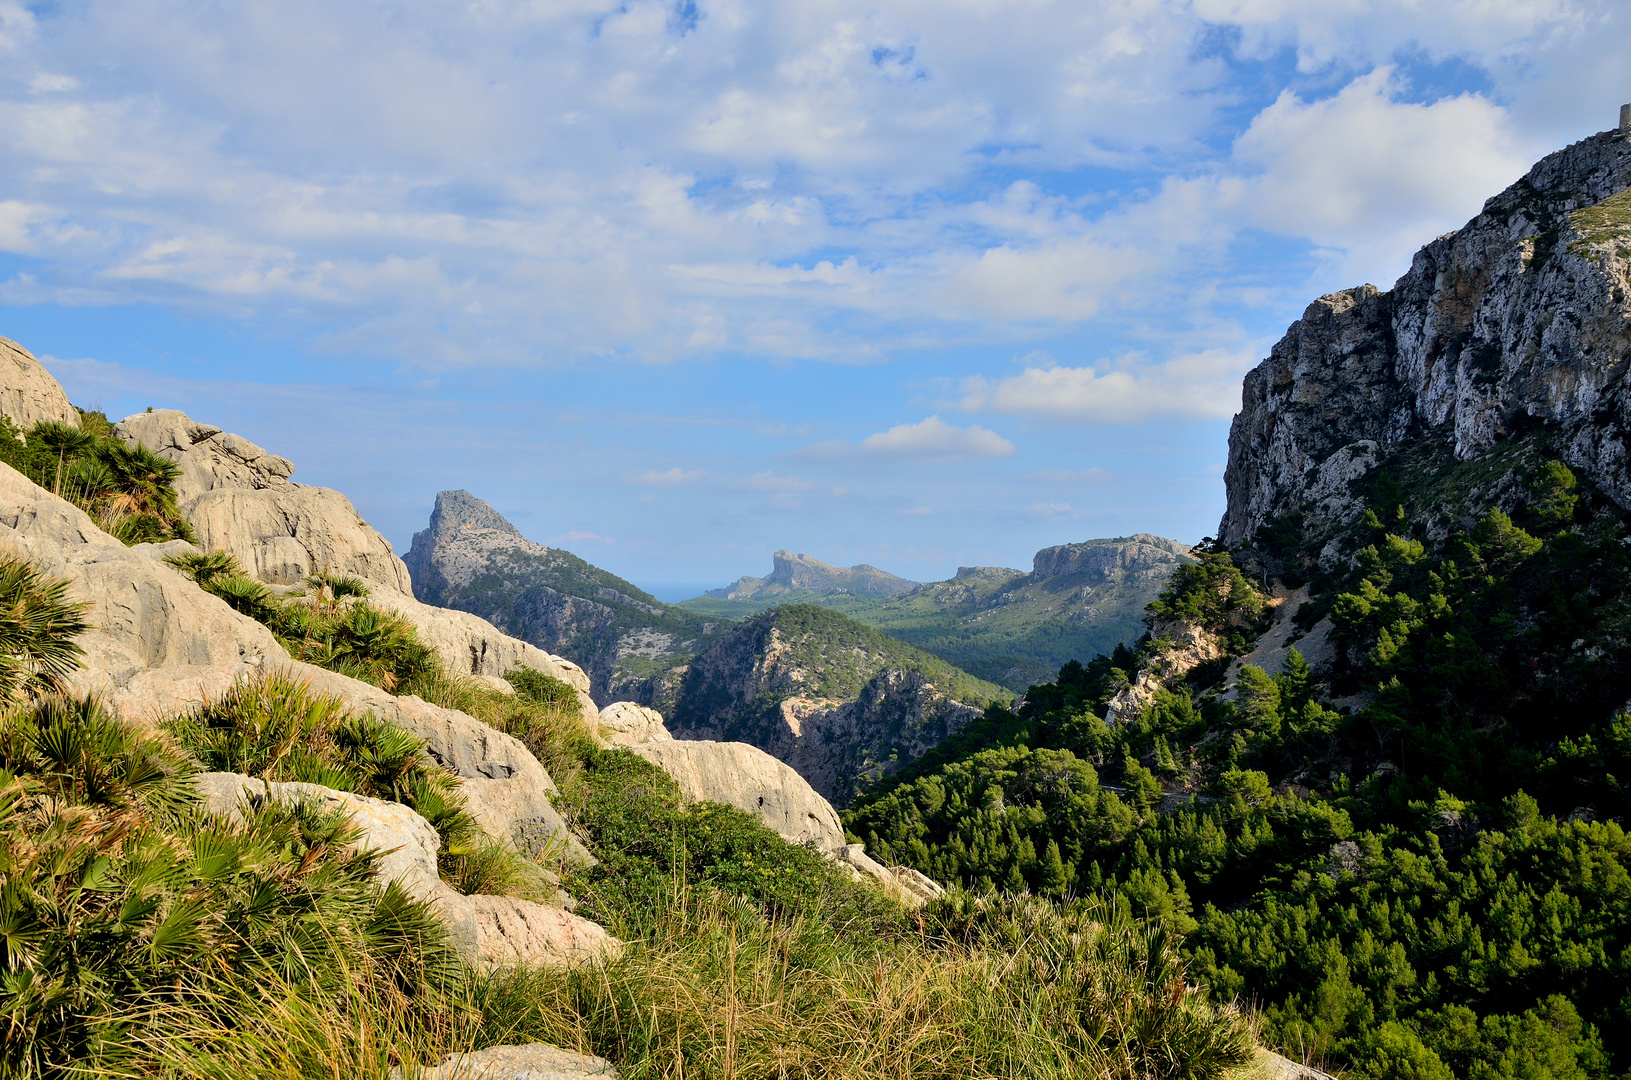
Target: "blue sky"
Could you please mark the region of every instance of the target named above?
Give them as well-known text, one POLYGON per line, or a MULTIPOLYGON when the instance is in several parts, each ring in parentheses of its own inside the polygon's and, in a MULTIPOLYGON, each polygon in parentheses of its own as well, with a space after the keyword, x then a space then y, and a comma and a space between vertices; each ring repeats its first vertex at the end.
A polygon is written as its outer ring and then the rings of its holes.
POLYGON ((119 417, 149 405, 180 408, 295 460, 298 480, 340 488, 402 550, 439 489, 461 486, 488 500, 527 533, 640 582, 717 583, 766 570, 777 547, 935 580, 973 563, 1025 566, 1039 546, 1143 530, 1192 541, 1213 530, 1223 507, 1222 462, 1241 377, 1315 295, 1368 281, 1387 287, 1423 241, 1458 226, 1540 155, 1611 124, 1631 92, 1626 5, 1588 0, 1119 0, 535 2, 0 2, 0 331, 37 353, 78 401, 119 417))

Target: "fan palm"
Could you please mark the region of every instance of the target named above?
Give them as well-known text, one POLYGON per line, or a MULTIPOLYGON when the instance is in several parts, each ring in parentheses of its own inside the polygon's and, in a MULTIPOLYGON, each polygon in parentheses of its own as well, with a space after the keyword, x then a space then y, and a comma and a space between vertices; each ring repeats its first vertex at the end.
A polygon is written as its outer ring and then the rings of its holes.
POLYGON ((24 561, 0 555, 0 702, 12 702, 63 689, 68 675, 77 668, 83 651, 73 639, 89 628, 84 605, 68 599, 67 583, 50 579, 24 561))
POLYGON ((161 456, 140 443, 128 446, 111 440, 98 445, 96 452, 98 458, 107 469, 112 480, 111 489, 98 493, 109 497, 115 510, 122 513, 151 515, 169 524, 180 521, 180 513, 173 484, 182 474, 180 465, 161 456))
POLYGON ((79 426, 58 421, 45 421, 35 425, 28 437, 57 456, 53 493, 60 495, 64 466, 67 461, 81 456, 90 450, 97 442, 96 437, 90 432, 79 426))

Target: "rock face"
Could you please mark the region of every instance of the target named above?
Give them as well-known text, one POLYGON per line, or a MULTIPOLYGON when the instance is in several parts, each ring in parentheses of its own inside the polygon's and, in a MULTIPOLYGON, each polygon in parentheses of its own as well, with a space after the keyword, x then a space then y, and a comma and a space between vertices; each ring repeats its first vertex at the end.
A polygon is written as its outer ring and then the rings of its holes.
POLYGON ((654 709, 631 702, 616 702, 599 711, 598 720, 602 736, 609 744, 626 746, 632 748, 672 739, 661 714, 654 709))
POLYGON ((919 584, 866 564, 843 568, 830 565, 806 555, 781 550, 773 553, 773 572, 766 578, 743 577, 727 588, 707 591, 703 596, 715 599, 738 600, 752 597, 767 598, 792 594, 829 597, 841 594, 870 597, 893 597, 909 592, 919 584))
POLYGON ((577 664, 588 674, 593 700, 602 704, 625 698, 660 706, 685 665, 716 630, 711 621, 666 605, 629 583, 567 552, 531 542, 486 503, 464 491, 440 492, 427 529, 416 534, 405 560, 412 574, 414 596, 424 603, 463 610, 482 617, 504 632, 577 664))
POLYGON ((128 443, 140 443, 182 466, 182 475, 176 486, 181 513, 196 528, 203 549, 230 551, 253 576, 270 583, 293 584, 322 569, 388 584, 402 592, 412 591, 409 574, 386 540, 366 524, 345 496, 334 490, 291 483, 294 465, 238 436, 195 422, 178 410, 157 410, 128 417, 117 425, 114 432, 128 443))
POLYGON ((238 614, 141 548, 129 548, 101 531, 86 514, 7 467, 0 464, 0 541, 51 576, 70 580, 70 594, 89 603, 88 618, 94 628, 77 640, 85 651, 85 666, 72 680, 77 690, 102 694, 116 711, 136 722, 150 722, 176 714, 210 694, 223 692, 238 677, 258 670, 267 662, 287 656, 266 628, 238 614))
POLYGON ((1042 549, 1034 555, 1032 577, 1037 580, 1069 576, 1091 576, 1104 581, 1121 580, 1129 576, 1163 582, 1173 567, 1189 559, 1190 553, 1188 545, 1149 534, 1136 534, 1129 537, 1094 540, 1042 549))
POLYGON ((860 784, 920 755, 974 718, 991 701, 1009 699, 999 687, 983 683, 929 655, 822 607, 795 605, 773 609, 737 627, 689 665, 669 725, 679 738, 747 742, 790 764, 823 796, 845 803, 860 784))
POLYGON ((1277 518, 1300 516, 1307 535, 1330 533, 1360 516, 1373 472, 1398 452, 1435 453, 1442 462, 1471 462, 1539 432, 1552 456, 1560 456, 1622 506, 1631 508, 1631 393, 1624 381, 1631 355, 1631 132, 1613 131, 1590 137, 1542 160, 1521 180, 1490 200, 1464 228, 1424 246, 1390 293, 1366 285, 1317 300, 1245 381, 1242 410, 1232 425, 1226 480, 1228 504, 1218 535, 1226 544, 1244 544, 1277 518))
POLYGON ((196 781, 208 813, 230 817, 266 802, 313 801, 325 809, 343 810, 361 833, 360 846, 385 853, 377 868, 380 882, 397 882, 412 898, 433 904, 440 911, 456 947, 467 962, 483 968, 569 964, 607 959, 617 954, 621 944, 597 925, 557 907, 514 898, 461 894, 441 881, 436 867, 440 838, 428 821, 407 806, 309 784, 269 782, 231 773, 205 773, 196 781))
POLYGON ((29 351, 17 343, 0 337, 0 414, 10 419, 22 434, 40 422, 54 421, 78 426, 79 417, 62 388, 29 351))
POLYGON ((418 1080, 581 1080, 585 1078, 617 1079, 619 1075, 610 1063, 602 1058, 571 1053, 546 1044, 535 1043, 515 1046, 497 1046, 470 1053, 450 1054, 437 1065, 418 1074, 418 1080))

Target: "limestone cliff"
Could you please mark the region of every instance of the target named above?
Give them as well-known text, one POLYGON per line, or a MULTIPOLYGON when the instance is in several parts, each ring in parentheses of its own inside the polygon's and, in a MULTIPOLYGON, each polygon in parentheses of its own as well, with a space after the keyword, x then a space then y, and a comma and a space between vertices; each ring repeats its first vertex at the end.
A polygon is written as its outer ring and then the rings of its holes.
POLYGON ((1245 381, 1242 409, 1232 424, 1226 478, 1228 504, 1218 537, 1229 546, 1252 542, 1261 528, 1288 521, 1327 545, 1326 561, 1340 554, 1336 534, 1362 514, 1367 496, 1383 483, 1414 490, 1443 532, 1466 523, 1465 514, 1505 498, 1535 454, 1559 457, 1622 507, 1631 507, 1631 390, 1625 383, 1631 352, 1631 132, 1613 131, 1593 136, 1540 160, 1525 177, 1489 201, 1466 226, 1421 248, 1408 272, 1387 293, 1366 285, 1315 301, 1245 381), (1429 491, 1430 478, 1443 478, 1460 466, 1455 490, 1429 491))
POLYGON ((717 622, 666 605, 633 585, 565 551, 532 542, 482 500, 464 491, 440 492, 427 528, 415 535, 405 561, 412 575, 414 596, 427 603, 474 613, 515 637, 573 661, 588 673, 593 698, 602 705, 621 698, 667 706, 679 672, 697 650, 717 633, 717 622))

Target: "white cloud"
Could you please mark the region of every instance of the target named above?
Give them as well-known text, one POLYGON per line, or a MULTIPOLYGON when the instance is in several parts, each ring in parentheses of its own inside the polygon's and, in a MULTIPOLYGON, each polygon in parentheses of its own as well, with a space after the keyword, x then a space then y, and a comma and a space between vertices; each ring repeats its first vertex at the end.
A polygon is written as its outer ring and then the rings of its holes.
POLYGON ((705 470, 692 470, 688 471, 677 466, 665 471, 647 470, 630 479, 633 483, 646 485, 667 486, 690 483, 705 475, 705 470))
POLYGON ((1520 177, 1540 149, 1517 136, 1505 111, 1490 99, 1468 93, 1423 104, 1400 100, 1404 88, 1391 69, 1381 68, 1351 82, 1334 96, 1309 103, 1288 90, 1258 115, 1233 146, 1233 164, 1246 183, 1235 192, 1246 220, 1259 227, 1343 251, 1346 263, 1373 273, 1401 273, 1419 245, 1475 215, 1484 200, 1520 177))
POLYGON ((916 423, 898 425, 866 437, 856 444, 833 441, 819 443, 797 452, 797 456, 812 460, 870 459, 927 462, 941 462, 1012 457, 1017 451, 1013 443, 994 432, 977 425, 962 427, 949 424, 934 415, 916 423))
POLYGON ((1138 357, 1124 358, 1120 365, 1103 369, 1031 365, 1018 375, 996 381, 977 376, 964 381, 963 409, 1035 417, 1052 420, 1106 424, 1136 423, 1161 415, 1226 419, 1239 410, 1241 374, 1255 362, 1250 353, 1216 349, 1157 364, 1141 363, 1138 357))
POLYGON ((609 546, 616 545, 616 539, 605 537, 590 531, 571 531, 558 538, 555 543, 570 542, 588 542, 604 544, 609 546))
POLYGON ((914 424, 902 424, 864 438, 857 448, 859 452, 870 456, 934 459, 1000 458, 1014 455, 1017 451, 1013 444, 994 432, 976 425, 961 427, 947 424, 936 415, 914 424))

